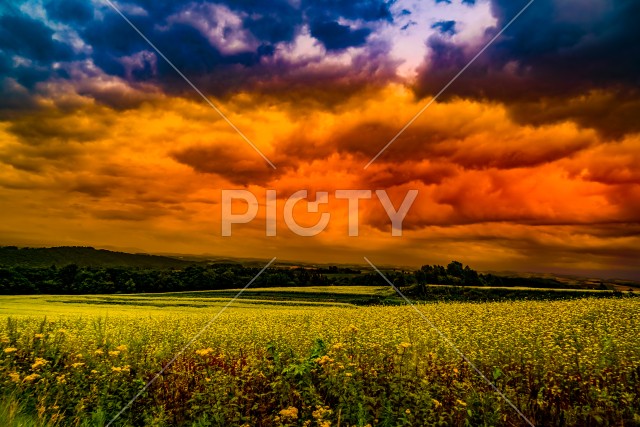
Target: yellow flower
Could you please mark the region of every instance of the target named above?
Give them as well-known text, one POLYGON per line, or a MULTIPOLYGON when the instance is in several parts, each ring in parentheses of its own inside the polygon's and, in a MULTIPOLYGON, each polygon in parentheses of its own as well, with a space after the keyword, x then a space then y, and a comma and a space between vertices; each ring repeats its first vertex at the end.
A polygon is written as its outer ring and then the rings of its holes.
POLYGON ((56 377, 57 382, 62 384, 66 383, 66 378, 65 374, 63 374, 61 375, 56 377))
POLYGON ((321 357, 317 359, 316 358, 316 362, 321 365, 323 365, 327 363, 328 362, 332 361, 332 360, 329 356, 325 355, 321 357))
POLYGON ((432 401, 435 407, 438 408, 443 405, 437 400, 435 399, 432 399, 432 401))
POLYGON ((298 409, 294 407, 289 407, 285 409, 284 409, 279 412, 280 416, 285 419, 294 420, 298 418, 298 409))
POLYGON ((405 412, 408 416, 411 412, 410 409, 406 409, 405 412))
POLYGON ((343 343, 337 342, 339 343, 335 343, 332 347, 332 349, 336 350, 340 350, 344 348, 345 347, 343 343))
POLYGON ((32 369, 34 370, 40 368, 40 367, 45 365, 48 363, 49 363, 46 359, 40 358, 36 358, 35 363, 32 364, 32 369))
POLYGON ((94 369, 95 370, 91 370, 92 375, 93 374, 97 374, 98 372, 98 371, 94 369))
POLYGON ((203 349, 196 350, 196 354, 201 356, 205 356, 213 352, 214 351, 211 347, 203 349))
POLYGON ((352 373, 345 373, 345 376, 350 377, 352 377, 352 373))
POLYGON ((77 368, 85 365, 85 363, 80 362, 76 362, 76 363, 71 364, 72 368, 77 368))
POLYGON ((31 382, 35 380, 41 376, 39 375, 34 373, 34 374, 29 375, 25 377, 23 381, 26 382, 31 382))
POLYGON ((465 402, 458 399, 457 398, 456 403, 457 403, 462 406, 467 406, 467 404, 465 402))
POLYGON ((116 350, 121 351, 125 351, 127 350, 127 346, 123 344, 118 346, 117 345, 116 350))
POLYGON ((44 338, 44 334, 40 333, 38 333, 33 336, 37 339, 41 339, 44 338))
POLYGON ((9 376, 12 382, 18 383, 20 380, 20 374, 19 374, 15 372, 11 372, 10 371, 9 376))
POLYGON ((403 349, 405 349, 411 347, 411 343, 405 342, 403 342, 398 345, 398 348, 403 349))
POLYGON ((8 347, 4 349, 4 353, 8 354, 13 353, 17 351, 17 348, 13 347, 8 347))
POLYGON ((317 407, 316 405, 316 410, 312 412, 312 417, 318 421, 318 422, 323 420, 322 419, 326 416, 330 416, 331 415, 333 411, 328 408, 330 407, 322 407, 318 405, 317 407))
POLYGON ((103 355, 104 353, 105 352, 101 349, 98 349, 94 351, 94 355, 103 355))
POLYGON ((109 356, 111 356, 115 357, 119 355, 120 353, 120 351, 116 350, 114 351, 110 351, 108 352, 109 356))

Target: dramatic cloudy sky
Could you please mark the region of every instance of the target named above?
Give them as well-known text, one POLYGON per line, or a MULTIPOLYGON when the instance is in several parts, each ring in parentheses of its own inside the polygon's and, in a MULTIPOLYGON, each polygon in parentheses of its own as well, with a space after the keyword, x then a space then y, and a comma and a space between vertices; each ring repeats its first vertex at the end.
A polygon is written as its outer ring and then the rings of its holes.
MULTIPOLYGON (((363 254, 379 264, 421 265, 457 259, 480 269, 573 272, 599 276, 640 277, 640 91, 640 3, 636 0, 536 0, 366 171, 362 167, 527 3, 519 0, 325 0, 181 2, 165 0, 116 1, 115 6, 277 166, 273 170, 105 0, 21 0, 0 3, 0 244, 28 245, 83 245, 162 253, 192 253, 329 262, 361 262, 363 254), (376 197, 360 203, 360 237, 347 237, 347 201, 331 198, 323 210, 332 213, 328 230, 314 237, 297 237, 286 228, 281 211, 287 196, 300 189, 333 192, 338 189, 387 189, 396 206, 410 188, 420 192, 406 219, 403 237, 391 237, 389 220, 376 197), (249 189, 259 197, 259 215, 252 223, 234 226, 232 238, 221 237, 221 189, 249 189), (265 189, 278 191, 278 237, 265 237, 265 189)), ((321 213, 296 213, 301 223, 312 224, 321 213)))

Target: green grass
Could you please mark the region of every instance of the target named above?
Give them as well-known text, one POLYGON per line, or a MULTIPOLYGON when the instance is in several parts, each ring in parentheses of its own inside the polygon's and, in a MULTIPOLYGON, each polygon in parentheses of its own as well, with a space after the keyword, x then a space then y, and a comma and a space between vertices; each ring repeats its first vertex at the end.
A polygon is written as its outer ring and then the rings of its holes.
MULTIPOLYGON (((0 296, 0 315, 44 315, 98 313, 105 315, 109 313, 137 313, 142 309, 160 312, 169 309, 186 310, 190 309, 213 310, 221 308, 239 293, 239 289, 196 291, 138 294, 92 295, 42 295, 20 296, 0 296)), ((347 307, 374 305, 397 305, 405 303, 391 287, 345 286, 315 286, 305 287, 247 288, 231 306, 235 308, 307 308, 328 306, 347 307)), ((428 300, 470 300, 468 301, 531 299, 554 299, 567 297, 602 296, 614 296, 614 292, 608 291, 561 289, 555 290, 535 288, 471 287, 462 288, 442 285, 434 285, 427 288, 431 294, 428 300)))

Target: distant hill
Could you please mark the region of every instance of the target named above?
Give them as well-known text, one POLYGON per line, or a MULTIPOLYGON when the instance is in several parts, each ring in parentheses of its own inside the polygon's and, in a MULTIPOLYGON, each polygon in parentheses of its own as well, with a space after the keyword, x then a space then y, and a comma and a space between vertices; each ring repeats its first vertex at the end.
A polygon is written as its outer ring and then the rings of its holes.
POLYGON ((170 257, 145 254, 134 254, 98 249, 91 247, 79 247, 71 246, 44 248, 18 248, 14 246, 2 246, 0 250, 0 265, 11 266, 47 267, 52 265, 61 266, 73 264, 83 267, 131 267, 154 268, 178 268, 199 263, 195 261, 183 260, 170 257))

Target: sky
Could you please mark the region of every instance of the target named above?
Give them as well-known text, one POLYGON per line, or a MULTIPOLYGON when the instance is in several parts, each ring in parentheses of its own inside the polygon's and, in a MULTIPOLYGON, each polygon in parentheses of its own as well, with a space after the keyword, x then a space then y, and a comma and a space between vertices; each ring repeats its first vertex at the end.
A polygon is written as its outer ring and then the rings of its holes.
MULTIPOLYGON (((327 263, 364 263, 363 255, 380 265, 417 266, 458 260, 480 270, 536 271, 640 279, 640 60, 640 3, 636 0, 535 0, 504 32, 500 32, 528 3, 518 0, 195 1, 139 0, 113 2, 115 7, 163 53, 159 54, 104 0, 22 0, 0 3, 0 244, 27 246, 81 245, 138 252, 200 254, 327 263), (328 227, 314 237, 300 237, 287 228, 283 208, 290 194, 306 189, 312 202, 319 191, 330 194, 318 212, 307 212, 304 201, 297 204, 293 215, 300 224, 313 225, 323 212, 331 215, 328 227), (247 189, 255 195, 259 210, 253 222, 234 224, 232 237, 222 237, 222 190, 247 189), (404 220, 402 236, 392 236, 391 223, 374 190, 385 190, 397 208, 408 190, 419 191, 404 220), (348 236, 348 201, 335 198, 336 190, 372 190, 375 195, 359 204, 359 237, 348 236), (368 168, 364 166, 483 49, 482 53, 368 168), (266 237, 266 190, 276 190, 276 236, 266 237), (169 63, 167 59, 217 108, 216 112, 169 63), (272 168, 236 129, 274 164, 272 168)), ((240 201, 233 204, 234 214, 249 208, 240 201)))

